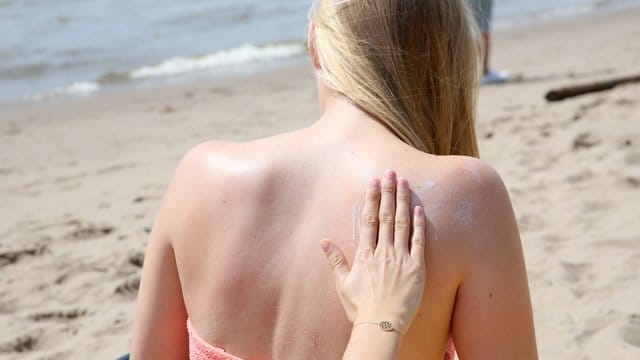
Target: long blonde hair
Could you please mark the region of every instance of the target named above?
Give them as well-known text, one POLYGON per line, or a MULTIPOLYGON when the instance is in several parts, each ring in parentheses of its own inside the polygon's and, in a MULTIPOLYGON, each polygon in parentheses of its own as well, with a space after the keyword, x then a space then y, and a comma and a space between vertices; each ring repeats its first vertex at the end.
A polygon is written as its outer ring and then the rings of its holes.
POLYGON ((465 0, 316 0, 309 15, 315 26, 315 48, 323 79, 328 86, 383 123, 401 140, 422 151, 439 155, 456 155, 479 156, 475 128, 475 105, 479 72, 480 46, 478 32, 470 9, 465 0))

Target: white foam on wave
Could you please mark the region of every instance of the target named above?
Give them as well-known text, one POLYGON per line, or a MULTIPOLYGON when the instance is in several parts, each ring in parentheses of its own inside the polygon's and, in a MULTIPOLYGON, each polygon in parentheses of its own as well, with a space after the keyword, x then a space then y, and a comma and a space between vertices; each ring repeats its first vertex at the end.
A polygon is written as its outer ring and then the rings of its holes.
POLYGON ((62 89, 64 93, 71 94, 75 94, 79 95, 84 94, 90 94, 95 92, 99 90, 100 88, 99 84, 92 82, 76 82, 62 89))
POLYGON ((140 68, 133 71, 129 74, 131 79, 141 79, 154 77, 167 76, 182 74, 193 71, 204 70, 269 60, 281 59, 303 54, 305 50, 303 44, 277 44, 264 46, 246 45, 198 57, 177 57, 166 60, 156 65, 146 66, 140 68))
POLYGON ((70 96, 89 95, 94 93, 100 90, 100 86, 98 83, 89 81, 83 81, 79 82, 75 82, 70 85, 63 87, 59 87, 47 92, 39 93, 34 94, 25 96, 24 99, 26 101, 39 101, 51 99, 56 98, 62 96, 70 96))

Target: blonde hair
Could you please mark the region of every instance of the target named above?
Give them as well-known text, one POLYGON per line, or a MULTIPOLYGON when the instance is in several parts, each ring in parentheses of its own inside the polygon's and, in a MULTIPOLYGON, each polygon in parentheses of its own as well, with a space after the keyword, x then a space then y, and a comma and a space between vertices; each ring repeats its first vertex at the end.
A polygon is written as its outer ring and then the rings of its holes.
POLYGON ((479 72, 480 45, 477 26, 466 0, 316 0, 309 15, 315 26, 315 48, 323 79, 328 86, 383 123, 401 140, 418 149, 433 154, 479 156, 475 128, 475 105, 479 72))

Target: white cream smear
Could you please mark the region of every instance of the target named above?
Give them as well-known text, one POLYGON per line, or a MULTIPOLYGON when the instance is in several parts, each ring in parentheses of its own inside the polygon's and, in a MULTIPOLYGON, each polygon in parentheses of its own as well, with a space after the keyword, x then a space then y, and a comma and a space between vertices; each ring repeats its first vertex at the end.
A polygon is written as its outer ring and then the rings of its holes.
MULTIPOLYGON (((466 230, 471 228, 474 224, 476 220, 476 210, 472 199, 463 199, 455 195, 457 191, 454 186, 445 186, 437 197, 428 195, 433 194, 432 190, 438 186, 437 182, 432 180, 428 180, 419 187, 419 197, 414 193, 412 197, 412 207, 418 205, 422 205, 425 211, 429 215, 436 211, 445 211, 452 220, 462 229, 466 230), (438 201, 429 201, 434 197, 438 198, 438 201), (420 198, 425 200, 423 205, 420 198)), ((465 170, 469 175, 473 182, 477 182, 481 180, 481 176, 474 167, 468 166, 465 170)))
POLYGON ((413 209, 414 207, 419 205, 422 206, 426 213, 429 213, 433 211, 442 207, 442 204, 434 202, 429 202, 430 196, 427 196, 427 193, 437 187, 438 183, 434 180, 428 180, 418 187, 418 193, 412 193, 411 202, 411 208, 413 209), (423 197, 426 201, 425 203, 421 202, 423 197))
POLYGON ((453 218, 457 225, 466 230, 470 228, 474 223, 475 214, 474 207, 472 201, 466 199, 462 199, 449 209, 449 215, 453 218))
POLYGON ((429 189, 433 188, 437 186, 437 182, 433 180, 429 180, 422 184, 423 185, 419 188, 422 189, 429 189))
POLYGON ((359 240, 359 226, 362 208, 358 204, 354 204, 352 207, 352 247, 356 248, 358 244, 359 240))

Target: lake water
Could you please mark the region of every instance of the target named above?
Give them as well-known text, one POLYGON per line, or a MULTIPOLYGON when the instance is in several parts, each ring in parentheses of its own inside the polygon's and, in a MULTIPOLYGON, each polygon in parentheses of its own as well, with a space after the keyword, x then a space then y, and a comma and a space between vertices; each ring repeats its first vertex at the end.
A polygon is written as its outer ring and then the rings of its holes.
MULTIPOLYGON (((41 100, 59 96, 89 94, 105 89, 121 86, 133 86, 151 81, 170 81, 188 76, 222 75, 242 68, 261 67, 263 63, 303 56, 307 16, 310 0, 173 0, 0 0, 0 103, 41 100)), ((640 5, 640 0, 495 0, 495 27, 504 29, 526 23, 554 19, 627 6, 640 5)))

